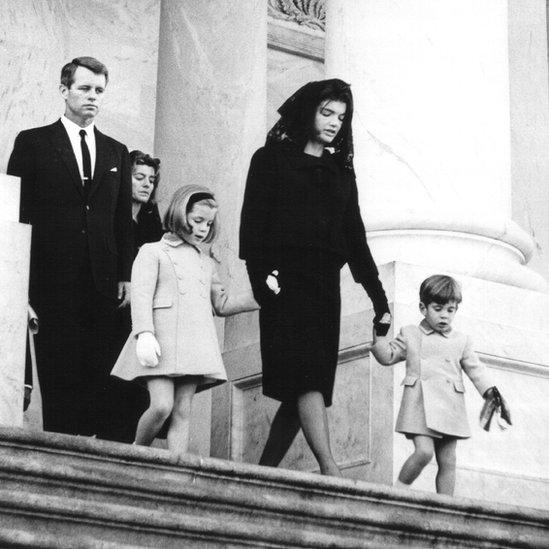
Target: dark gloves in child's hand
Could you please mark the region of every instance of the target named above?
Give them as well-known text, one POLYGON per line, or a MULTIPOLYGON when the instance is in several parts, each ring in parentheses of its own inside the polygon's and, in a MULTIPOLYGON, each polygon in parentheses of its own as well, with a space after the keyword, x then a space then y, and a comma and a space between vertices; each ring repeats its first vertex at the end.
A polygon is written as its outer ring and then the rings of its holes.
POLYGON ((386 336, 388 332, 391 325, 391 314, 388 312, 381 313, 377 313, 374 318, 373 323, 374 329, 377 336, 381 337, 386 336))
MULTIPOLYGON (((492 419, 495 414, 499 414, 500 418, 509 425, 512 425, 510 411, 506 402, 501 395, 498 389, 495 386, 488 389, 484 394, 485 402, 480 413, 479 421, 481 426, 484 430, 489 431, 492 419)), ((501 429, 505 429, 506 427, 499 420, 498 423, 501 429)))

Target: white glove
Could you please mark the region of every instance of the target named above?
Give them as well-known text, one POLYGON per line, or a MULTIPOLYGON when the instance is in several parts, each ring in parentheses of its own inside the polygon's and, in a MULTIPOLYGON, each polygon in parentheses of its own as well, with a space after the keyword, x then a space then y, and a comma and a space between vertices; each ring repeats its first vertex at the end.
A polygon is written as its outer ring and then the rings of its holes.
POLYGON ((273 270, 271 274, 268 275, 266 279, 266 283, 270 290, 276 295, 281 291, 277 277, 279 273, 278 270, 273 270))
POLYGON ((151 332, 143 332, 138 335, 136 346, 136 352, 139 363, 143 366, 152 367, 156 367, 159 363, 158 359, 161 355, 160 347, 156 338, 151 332))

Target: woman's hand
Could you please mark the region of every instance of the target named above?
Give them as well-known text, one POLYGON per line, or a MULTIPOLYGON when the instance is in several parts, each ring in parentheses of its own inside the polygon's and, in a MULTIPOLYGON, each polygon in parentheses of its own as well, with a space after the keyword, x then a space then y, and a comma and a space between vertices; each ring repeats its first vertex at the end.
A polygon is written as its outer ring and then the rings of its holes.
POLYGON ((158 357, 161 357, 161 351, 157 340, 151 332, 143 332, 138 335, 136 346, 136 352, 139 363, 143 366, 150 367, 156 367, 159 362, 158 357))
POLYGON ((391 325, 392 319, 390 312, 384 312, 386 313, 376 315, 373 322, 374 326, 375 335, 382 337, 387 335, 388 332, 391 325))
POLYGON ((274 270, 267 276, 266 281, 266 283, 269 289, 277 296, 279 292, 280 294, 281 289, 279 285, 278 276, 279 272, 278 270, 274 270))

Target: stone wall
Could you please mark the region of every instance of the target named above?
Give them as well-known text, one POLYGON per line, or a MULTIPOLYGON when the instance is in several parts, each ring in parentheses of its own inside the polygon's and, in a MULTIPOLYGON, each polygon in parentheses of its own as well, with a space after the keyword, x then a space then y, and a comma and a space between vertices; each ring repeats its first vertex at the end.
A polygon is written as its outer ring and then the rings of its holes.
POLYGON ((7 0, 0 3, 0 20, 3 26, 0 32, 2 79, 0 86, 0 173, 5 173, 14 138, 20 130, 52 123, 64 113, 64 103, 58 91, 61 67, 75 57, 87 55, 96 57, 109 68, 110 79, 102 108, 96 122, 100 130, 127 145, 129 149, 136 148, 151 152, 153 148, 156 93, 160 0, 93 0, 83 3, 78 0, 47 2, 40 0, 7 0))

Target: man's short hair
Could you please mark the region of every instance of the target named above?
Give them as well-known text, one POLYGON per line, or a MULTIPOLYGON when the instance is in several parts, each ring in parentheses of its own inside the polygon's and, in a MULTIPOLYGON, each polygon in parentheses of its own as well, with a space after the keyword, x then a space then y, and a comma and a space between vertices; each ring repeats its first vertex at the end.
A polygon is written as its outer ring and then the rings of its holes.
POLYGON ((443 305, 453 301, 459 304, 462 300, 462 296, 460 284, 452 277, 445 275, 432 275, 421 283, 419 294, 420 300, 426 307, 432 302, 443 305))
POLYGON ((92 57, 83 56, 75 58, 70 62, 62 67, 60 83, 69 89, 74 81, 74 73, 78 67, 84 67, 96 74, 104 74, 106 83, 108 83, 108 69, 103 63, 92 57))

